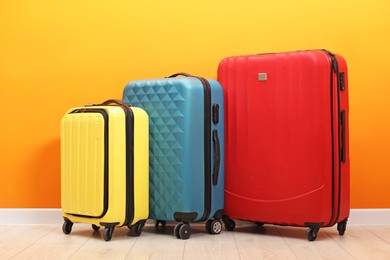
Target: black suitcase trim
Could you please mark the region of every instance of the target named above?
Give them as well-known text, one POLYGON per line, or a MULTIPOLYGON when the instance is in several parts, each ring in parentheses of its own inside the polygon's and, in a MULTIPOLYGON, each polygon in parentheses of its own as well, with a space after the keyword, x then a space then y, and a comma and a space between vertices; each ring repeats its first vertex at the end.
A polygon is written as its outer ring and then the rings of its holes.
MULTIPOLYGON (((342 147, 343 151, 340 151, 340 149, 335 147, 334 118, 333 100, 334 88, 336 84, 337 98, 337 111, 338 115, 337 138, 340 147, 340 142, 344 142, 344 140, 340 140, 341 132, 340 126, 343 124, 343 128, 345 126, 345 122, 342 122, 342 118, 340 106, 340 92, 345 90, 345 85, 341 86, 341 82, 339 69, 338 62, 336 55, 326 50, 323 50, 328 57, 330 62, 330 96, 331 118, 332 147, 332 212, 331 217, 327 225, 323 226, 332 226, 336 224, 340 216, 341 202, 341 164, 343 155, 339 152, 344 152, 346 147, 342 147), (336 179, 335 168, 336 162, 335 158, 336 154, 335 149, 338 149, 339 159, 337 163, 338 171, 338 181, 336 179), (334 80, 334 72, 337 77, 336 83, 334 80), (336 181, 338 182, 337 191, 336 190, 336 181), (337 199, 336 196, 336 191, 337 193, 337 199)), ((346 131, 343 129, 344 135, 346 131)))
POLYGON ((122 104, 124 105, 120 105, 123 109, 125 113, 126 119, 126 216, 124 221, 123 226, 127 226, 130 225, 134 218, 134 114, 129 106, 122 104))
POLYGON ((174 214, 174 218, 176 222, 194 222, 194 220, 198 217, 198 213, 196 212, 175 212, 174 214))
POLYGON ((125 114, 125 120, 126 150, 126 202, 125 219, 122 226, 129 226, 134 218, 134 115, 132 110, 130 106, 123 103, 122 101, 114 99, 110 99, 100 104, 93 104, 99 106, 107 106, 113 104, 122 108, 125 114))
POLYGON ((202 77, 197 77, 202 83, 204 90, 204 162, 205 172, 204 170, 205 183, 204 206, 205 206, 203 216, 199 219, 199 223, 208 219, 211 211, 211 191, 212 187, 211 182, 211 122, 212 118, 211 113, 212 113, 211 104, 211 87, 207 79, 201 78, 202 77))

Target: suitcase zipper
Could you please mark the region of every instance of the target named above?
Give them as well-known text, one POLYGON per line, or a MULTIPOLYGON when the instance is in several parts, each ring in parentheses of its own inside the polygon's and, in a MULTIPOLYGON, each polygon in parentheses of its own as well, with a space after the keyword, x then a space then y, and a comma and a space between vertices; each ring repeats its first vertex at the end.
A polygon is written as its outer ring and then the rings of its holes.
POLYGON ((127 226, 131 224, 134 218, 134 116, 133 112, 130 107, 124 104, 118 104, 124 110, 125 116, 125 122, 126 126, 125 130, 126 136, 126 213, 125 220, 122 226, 127 226))
POLYGON ((199 221, 199 222, 207 220, 209 217, 211 209, 211 187, 212 189, 211 182, 211 87, 208 80, 200 77, 196 77, 201 81, 204 89, 204 155, 205 177, 205 186, 204 203, 205 209, 204 207, 204 212, 202 216, 199 221))
MULTIPOLYGON (((341 160, 339 158, 337 168, 338 166, 338 183, 337 198, 335 197, 336 189, 336 177, 334 172, 335 170, 335 157, 334 122, 333 100, 334 82, 334 73, 336 74, 337 82, 336 80, 337 99, 338 126, 337 128, 338 138, 338 144, 340 144, 340 126, 342 122, 340 107, 340 91, 344 90, 345 86, 341 86, 341 73, 339 73, 338 62, 336 56, 332 53, 326 50, 322 50, 326 53, 330 60, 331 66, 330 74, 331 86, 331 117, 332 139, 332 212, 331 217, 329 223, 325 226, 332 226, 337 223, 340 215, 341 189, 341 160), (336 198, 337 200, 337 207, 336 204, 336 198)), ((341 159, 340 151, 338 147, 339 156, 341 159)))
MULTIPOLYGON (((131 224, 134 218, 134 115, 130 107, 118 100, 107 100, 101 104, 97 104, 97 106, 105 106, 113 103, 118 106, 122 108, 125 114, 125 123, 126 145, 125 143, 126 151, 126 204, 125 219, 122 226, 127 226, 131 224)), ((104 226, 107 226, 108 223, 100 223, 104 226)), ((108 156, 106 161, 108 162, 108 156)))
MULTIPOLYGON (((211 104, 211 87, 207 79, 201 77, 193 76, 187 73, 180 72, 172 75, 166 78, 170 78, 179 76, 192 77, 198 79, 202 83, 204 92, 204 180, 205 184, 204 197, 204 211, 202 217, 197 221, 200 222, 204 221, 208 219, 211 212, 211 191, 212 187, 211 182, 211 122, 212 118, 211 113, 212 113, 211 104)), ((174 214, 177 216, 173 218, 178 221, 183 221, 183 216, 176 215, 180 212, 174 214)), ((194 221, 194 215, 190 213, 190 215, 185 218, 194 221)))

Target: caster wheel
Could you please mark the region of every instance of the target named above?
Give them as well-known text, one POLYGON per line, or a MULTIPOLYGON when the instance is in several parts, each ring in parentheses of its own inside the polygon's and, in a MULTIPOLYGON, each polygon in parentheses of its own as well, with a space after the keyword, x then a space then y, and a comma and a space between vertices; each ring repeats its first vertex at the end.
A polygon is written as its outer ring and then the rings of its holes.
POLYGON ((94 231, 98 231, 100 228, 100 227, 94 224, 92 224, 92 228, 94 231))
POLYGON ((180 228, 179 227, 179 232, 180 238, 184 240, 189 238, 191 235, 191 229, 189 225, 190 224, 182 224, 180 228))
POLYGON ((234 220, 233 220, 226 216, 225 217, 224 215, 223 220, 225 227, 225 229, 229 231, 233 231, 235 228, 235 224, 234 220))
POLYGON ((161 227, 164 228, 165 228, 166 224, 166 221, 164 221, 156 220, 155 222, 155 226, 157 229, 160 225, 161 223, 161 227))
POLYGON ((309 228, 306 233, 306 236, 309 241, 313 241, 316 240, 317 236, 317 234, 319 230, 318 228, 309 228))
POLYGON ((62 229, 64 234, 70 234, 72 229, 73 224, 74 223, 68 220, 64 220, 66 221, 63 224, 62 229))
POLYGON ((220 234, 222 230, 222 225, 220 221, 221 220, 208 220, 206 223, 206 231, 210 234, 220 234))
POLYGON ((179 231, 181 227, 183 224, 179 223, 181 224, 177 224, 174 228, 174 234, 176 237, 180 239, 181 237, 179 231))
POLYGON ((140 236, 142 232, 142 230, 145 224, 144 222, 137 222, 139 223, 134 224, 136 225, 130 226, 130 231, 132 236, 140 236))
POLYGON ((338 223, 337 225, 337 229, 339 233, 340 236, 343 236, 345 232, 347 223, 347 220, 345 220, 343 221, 338 223))
POLYGON ((212 220, 208 220, 205 225, 206 233, 207 231, 210 235, 211 233, 211 224, 212 220))
POLYGON ((104 229, 103 236, 104 240, 106 241, 110 241, 112 237, 114 230, 114 228, 112 227, 107 227, 104 229))

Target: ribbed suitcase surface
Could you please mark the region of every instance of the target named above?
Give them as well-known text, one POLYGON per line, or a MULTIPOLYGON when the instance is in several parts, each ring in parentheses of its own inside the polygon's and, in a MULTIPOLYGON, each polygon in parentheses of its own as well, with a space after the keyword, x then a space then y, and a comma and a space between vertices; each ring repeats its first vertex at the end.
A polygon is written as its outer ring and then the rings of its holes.
POLYGON ((139 108, 128 106, 117 100, 107 100, 101 104, 72 108, 64 115, 61 121, 61 196, 62 212, 64 219, 63 232, 68 235, 72 230, 73 223, 89 223, 96 232, 100 227, 104 227, 103 238, 107 241, 111 240, 115 227, 128 226, 132 235, 139 236, 148 216, 149 204, 149 172, 148 168, 149 160, 149 132, 148 117, 145 111, 139 108))
POLYGON ((347 220, 349 213, 349 165, 348 142, 348 108, 347 67, 344 59, 340 56, 321 50, 228 57, 221 62, 218 71, 218 79, 224 88, 226 109, 226 164, 225 213, 233 218, 249 220, 264 223, 313 227, 330 226, 347 220))
POLYGON ((62 162, 64 172, 70 173, 62 177, 62 192, 68 196, 62 196, 62 207, 64 211, 73 214, 97 217, 102 215, 104 210, 104 181, 105 176, 104 161, 105 146, 104 129, 105 123, 102 114, 98 113, 81 113, 77 114, 68 114, 64 116, 62 129, 63 133, 62 162), (94 154, 89 152, 94 150, 94 154))

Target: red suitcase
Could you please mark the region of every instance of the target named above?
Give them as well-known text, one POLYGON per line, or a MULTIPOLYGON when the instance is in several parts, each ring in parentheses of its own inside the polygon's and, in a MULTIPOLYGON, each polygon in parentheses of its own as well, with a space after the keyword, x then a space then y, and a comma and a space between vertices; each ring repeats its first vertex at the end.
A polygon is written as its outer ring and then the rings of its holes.
POLYGON ((226 230, 233 230, 235 226, 233 219, 250 220, 260 224, 269 223, 281 225, 308 227, 306 235, 309 241, 314 241, 320 228, 336 225, 340 235, 344 234, 349 213, 349 167, 348 124, 348 79, 346 62, 342 57, 324 50, 312 50, 269 54, 230 57, 221 61, 218 70, 218 79, 224 88, 225 100, 225 152, 226 156, 225 189, 225 213, 224 222, 226 230))

